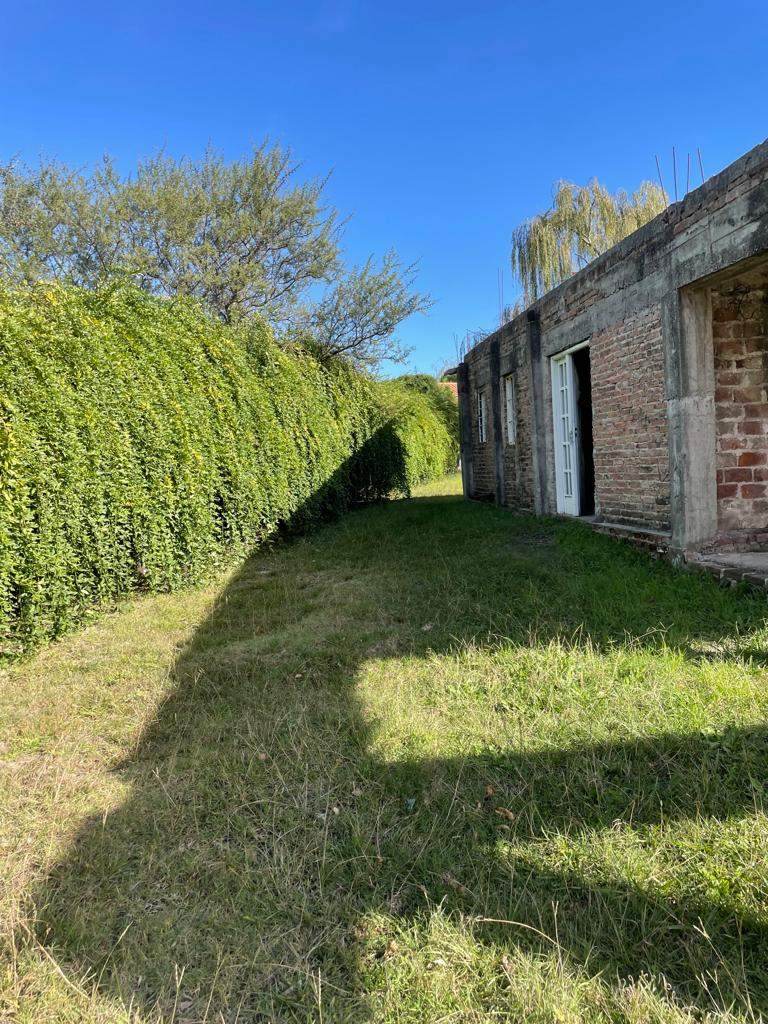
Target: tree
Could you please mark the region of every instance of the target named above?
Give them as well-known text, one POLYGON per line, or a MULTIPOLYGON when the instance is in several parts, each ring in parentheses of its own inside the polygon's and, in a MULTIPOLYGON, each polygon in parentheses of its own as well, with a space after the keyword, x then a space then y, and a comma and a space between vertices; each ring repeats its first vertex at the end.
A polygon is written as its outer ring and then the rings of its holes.
POLYGON ((274 322, 288 317, 310 284, 331 280, 339 269, 339 221, 337 212, 323 203, 324 180, 295 183, 296 166, 288 150, 262 145, 246 158, 229 163, 210 149, 199 162, 160 155, 140 164, 135 175, 122 179, 108 157, 89 175, 48 160, 34 170, 13 161, 0 166, 0 273, 12 280, 25 282, 54 277, 89 288, 119 276, 129 277, 154 294, 195 296, 228 323, 258 311, 274 322))
POLYGON ((415 291, 415 265, 403 266, 395 252, 391 251, 384 256, 380 268, 376 267, 372 258, 337 279, 324 297, 307 310, 298 327, 298 333, 309 336, 327 357, 343 357, 361 370, 373 370, 386 360, 402 363, 409 353, 396 336, 397 327, 413 313, 424 312, 433 304, 430 296, 415 291))
POLYGON ((523 289, 526 305, 662 212, 668 204, 668 198, 660 187, 646 180, 631 196, 622 190, 613 195, 593 178, 586 186, 579 186, 563 180, 557 184, 552 208, 517 227, 512 236, 511 262, 513 274, 517 276, 523 289))
POLYGON ((374 369, 384 360, 402 361, 408 354, 396 337, 396 329, 410 314, 426 311, 432 301, 415 290, 415 266, 402 265, 394 252, 387 253, 378 268, 370 258, 363 266, 345 270, 340 253, 341 222, 337 211, 323 203, 324 179, 296 182, 297 166, 287 150, 262 145, 248 157, 229 163, 210 149, 199 162, 159 155, 141 163, 134 175, 122 177, 108 156, 89 174, 46 160, 35 170, 13 161, 0 166, 0 275, 19 284, 54 278, 88 288, 126 277, 153 294, 194 296, 227 323, 259 313, 274 325, 286 341, 297 337, 324 357, 344 357, 365 371, 374 369))

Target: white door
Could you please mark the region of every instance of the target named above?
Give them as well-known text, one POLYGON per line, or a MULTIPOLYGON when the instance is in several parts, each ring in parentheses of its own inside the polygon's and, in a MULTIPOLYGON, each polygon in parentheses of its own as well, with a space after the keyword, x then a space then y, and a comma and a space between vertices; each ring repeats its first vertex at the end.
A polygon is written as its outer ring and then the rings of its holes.
POLYGON ((571 353, 551 359, 554 431, 557 509, 558 513, 578 516, 580 511, 577 399, 577 386, 571 353))

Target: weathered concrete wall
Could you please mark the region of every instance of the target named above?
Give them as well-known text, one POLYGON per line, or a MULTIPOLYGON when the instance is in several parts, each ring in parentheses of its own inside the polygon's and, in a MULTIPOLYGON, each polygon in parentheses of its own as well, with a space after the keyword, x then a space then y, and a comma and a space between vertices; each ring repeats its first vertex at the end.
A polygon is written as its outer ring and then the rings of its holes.
MULTIPOLYGON (((681 550, 699 545, 716 535, 718 515, 715 460, 714 360, 710 293, 722 273, 737 266, 747 271, 768 252, 768 143, 763 143, 547 295, 510 324, 488 337, 467 355, 463 369, 470 394, 480 386, 492 390, 492 378, 505 373, 504 360, 514 358, 519 378, 518 415, 527 426, 519 435, 518 452, 505 453, 500 466, 490 417, 486 445, 472 444, 474 496, 496 495, 512 506, 553 513, 556 509, 549 358, 581 342, 591 343, 597 512, 603 519, 671 531, 671 544, 681 550)), ((768 432, 768 419, 760 419, 763 433, 768 432)))

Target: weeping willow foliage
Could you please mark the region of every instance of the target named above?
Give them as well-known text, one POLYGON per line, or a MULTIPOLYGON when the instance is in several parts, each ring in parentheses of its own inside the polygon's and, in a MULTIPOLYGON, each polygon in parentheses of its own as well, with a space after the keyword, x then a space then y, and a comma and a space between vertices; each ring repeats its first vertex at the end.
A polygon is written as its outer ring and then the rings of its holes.
POLYGON ((622 189, 613 195, 594 178, 587 185, 581 186, 565 181, 557 182, 552 208, 516 228, 512 236, 511 262, 513 274, 518 278, 523 290, 526 304, 555 286, 663 211, 669 203, 666 194, 658 185, 646 181, 631 195, 622 189))

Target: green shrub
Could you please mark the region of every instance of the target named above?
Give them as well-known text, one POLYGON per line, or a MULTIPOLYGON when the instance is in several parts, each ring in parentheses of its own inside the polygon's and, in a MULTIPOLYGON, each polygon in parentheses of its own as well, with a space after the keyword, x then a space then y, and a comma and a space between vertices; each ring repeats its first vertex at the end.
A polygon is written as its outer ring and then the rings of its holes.
POLYGON ((428 402, 433 411, 439 415, 453 440, 455 447, 454 467, 458 461, 459 453, 459 411, 457 397, 450 387, 437 381, 433 376, 426 374, 408 374, 396 378, 393 382, 401 385, 411 391, 424 397, 428 402))
POLYGON ((386 395, 390 422, 402 445, 401 458, 404 472, 403 489, 408 493, 415 486, 456 468, 458 457, 458 439, 448 427, 444 414, 429 397, 409 387, 400 378, 382 385, 382 389, 386 395))
POLYGON ((196 580, 218 562, 258 544, 281 527, 304 528, 357 502, 379 499, 446 469, 451 442, 443 424, 427 403, 392 386, 376 384, 343 365, 323 366, 310 355, 284 352, 260 321, 235 330, 210 318, 191 302, 154 299, 131 289, 91 292, 46 285, 23 291, 0 291, 0 653, 14 654, 69 627, 85 609, 135 589, 167 590, 196 580))

